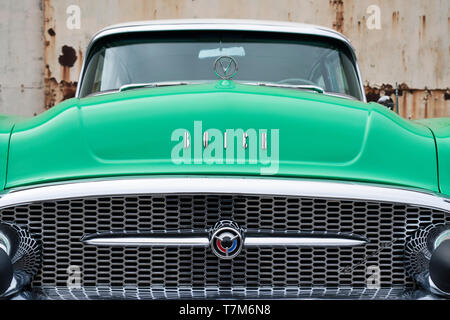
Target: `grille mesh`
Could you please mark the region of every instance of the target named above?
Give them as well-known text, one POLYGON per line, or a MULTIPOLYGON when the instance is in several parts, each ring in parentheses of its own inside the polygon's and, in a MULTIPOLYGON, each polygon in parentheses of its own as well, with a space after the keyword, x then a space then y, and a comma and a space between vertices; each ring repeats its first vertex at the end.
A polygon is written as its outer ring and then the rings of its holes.
POLYGON ((226 297, 227 298, 266 298, 264 299, 273 298, 320 298, 331 299, 335 298, 362 299, 416 299, 425 296, 427 292, 413 291, 406 292, 401 288, 384 288, 374 289, 345 287, 335 288, 323 288, 319 287, 313 288, 286 287, 280 288, 241 288, 225 289, 211 288, 195 289, 188 287, 166 288, 151 288, 123 287, 119 288, 103 287, 85 287, 81 288, 53 287, 40 287, 31 293, 31 299, 69 300, 78 299, 78 300, 95 299, 99 297, 103 299, 174 299, 209 298, 209 299, 226 297))
POLYGON ((450 222, 449 215, 442 211, 399 204, 358 201, 272 196, 238 195, 139 195, 88 198, 38 202, 0 210, 0 220, 26 227, 43 245, 43 267, 34 280, 33 286, 67 286, 68 266, 80 266, 83 287, 103 286, 112 287, 190 287, 194 288, 217 287, 224 289, 234 287, 256 288, 265 287, 298 287, 303 288, 326 287, 332 288, 341 287, 366 288, 366 268, 372 266, 381 268, 380 287, 413 287, 413 282, 406 274, 403 258, 406 237, 419 228, 431 224, 450 222), (259 229, 319 231, 353 233, 367 237, 370 243, 364 247, 344 248, 257 248, 245 249, 233 260, 220 260, 207 248, 115 248, 88 246, 79 241, 83 235, 114 230, 119 231, 186 229, 202 229, 212 227, 221 219, 233 220, 244 228, 259 229))

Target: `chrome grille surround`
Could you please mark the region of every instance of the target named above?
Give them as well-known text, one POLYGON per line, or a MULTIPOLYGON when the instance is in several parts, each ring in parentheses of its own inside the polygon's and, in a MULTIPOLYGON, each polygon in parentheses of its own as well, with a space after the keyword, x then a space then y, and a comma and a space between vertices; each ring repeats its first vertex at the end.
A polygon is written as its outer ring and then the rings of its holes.
POLYGON ((327 288, 323 287, 307 288, 292 287, 278 288, 265 287, 263 288, 240 288, 220 289, 216 287, 204 288, 197 288, 183 287, 173 288, 155 287, 151 288, 123 287, 116 288, 107 286, 102 286, 98 287, 86 287, 78 289, 72 289, 65 287, 41 287, 33 292, 35 296, 42 299, 57 300, 85 300, 102 298, 103 299, 131 299, 135 300, 156 299, 190 299, 194 298, 203 299, 229 298, 234 299, 309 299, 313 298, 318 299, 331 299, 336 298, 359 299, 367 300, 370 299, 411 299, 416 292, 408 292, 401 288, 385 288, 375 289, 344 287, 338 288, 327 288))
POLYGON ((413 289, 415 283, 407 276, 403 263, 403 255, 406 238, 420 227, 432 224, 449 222, 450 204, 446 198, 420 191, 341 182, 256 178, 156 177, 77 181, 9 191, 0 198, 0 220, 26 227, 43 243, 43 267, 34 281, 34 286, 42 289, 47 297, 75 297, 71 292, 77 292, 79 298, 94 296, 101 287, 105 297, 158 298, 230 296, 228 297, 329 297, 335 295, 344 297, 381 298, 413 289), (363 235, 371 242, 363 248, 248 248, 231 261, 220 260, 207 248, 99 248, 86 246, 78 240, 88 233, 114 231, 191 229, 211 227, 220 219, 230 219, 247 228, 282 230, 303 230, 345 232, 363 235), (69 264, 81 266, 83 288, 77 291, 65 289, 69 264), (366 266, 377 265, 381 270, 381 287, 378 291, 366 288, 366 266))

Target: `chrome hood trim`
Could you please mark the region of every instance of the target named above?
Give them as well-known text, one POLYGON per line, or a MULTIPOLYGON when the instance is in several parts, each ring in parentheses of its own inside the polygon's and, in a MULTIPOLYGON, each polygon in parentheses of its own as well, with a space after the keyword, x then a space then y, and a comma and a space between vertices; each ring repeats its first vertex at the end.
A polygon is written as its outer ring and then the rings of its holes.
POLYGON ((399 203, 442 210, 450 213, 450 198, 428 191, 389 186, 338 181, 277 178, 190 176, 156 176, 152 177, 144 176, 140 177, 120 177, 84 180, 76 180, 5 190, 0 196, 0 208, 40 201, 56 200, 85 197, 148 194, 233 194, 296 196, 333 199, 360 200, 399 203))

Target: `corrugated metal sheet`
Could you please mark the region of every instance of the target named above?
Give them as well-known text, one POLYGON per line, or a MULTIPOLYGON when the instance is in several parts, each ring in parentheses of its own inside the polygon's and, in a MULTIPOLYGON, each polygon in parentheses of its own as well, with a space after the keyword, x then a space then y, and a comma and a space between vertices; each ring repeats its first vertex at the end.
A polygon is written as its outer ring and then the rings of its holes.
POLYGON ((93 1, 75 0, 42 0, 44 20, 44 52, 43 56, 45 69, 45 109, 73 95, 80 70, 84 51, 92 35, 101 28, 111 24, 136 20, 191 18, 240 18, 293 21, 321 25, 333 28, 341 32, 351 40, 356 50, 366 88, 367 95, 370 100, 377 100, 381 92, 392 94, 396 82, 401 84, 399 103, 401 116, 416 118, 439 116, 450 116, 450 69, 449 58, 450 2, 446 0, 406 0, 310 0, 306 1, 286 0, 232 0, 228 1, 206 0, 100 0, 93 1), (81 29, 68 29, 66 22, 69 17, 67 10, 70 5, 77 5, 81 10, 81 29), (373 13, 368 8, 375 5, 379 8, 381 29, 370 29, 367 25, 373 18, 373 13))

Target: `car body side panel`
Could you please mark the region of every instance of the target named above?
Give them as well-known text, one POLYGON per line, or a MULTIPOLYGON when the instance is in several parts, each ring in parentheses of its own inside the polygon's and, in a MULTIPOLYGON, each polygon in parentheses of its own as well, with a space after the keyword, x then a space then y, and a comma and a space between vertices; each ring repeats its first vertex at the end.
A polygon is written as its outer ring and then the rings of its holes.
POLYGON ((15 121, 19 120, 21 118, 14 116, 0 115, 0 184, 1 188, 5 188, 7 170, 8 160, 8 152, 10 139, 10 135, 14 125, 15 121))
POLYGON ((171 141, 174 130, 182 128, 189 130, 192 136, 192 146, 197 143, 194 131, 194 121, 202 121, 203 130, 214 128, 223 133, 227 129, 268 129, 269 153, 273 152, 274 143, 271 139, 271 129, 279 130, 279 156, 278 171, 272 174, 276 176, 306 177, 360 181, 408 186, 438 191, 436 154, 433 136, 428 128, 404 119, 380 105, 373 103, 368 104, 347 99, 289 89, 257 87, 229 82, 224 87, 221 82, 197 85, 144 89, 69 100, 34 118, 17 124, 11 139, 10 158, 7 187, 70 179, 126 175, 167 174, 261 175, 261 169, 269 165, 244 163, 174 164, 171 157, 172 150, 179 141, 171 141))
POLYGON ((432 130, 436 140, 437 153, 438 157, 439 184, 441 192, 448 195, 450 194, 450 117, 443 118, 438 118, 426 119, 415 121, 418 123, 420 123, 428 127, 432 130))

